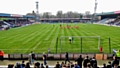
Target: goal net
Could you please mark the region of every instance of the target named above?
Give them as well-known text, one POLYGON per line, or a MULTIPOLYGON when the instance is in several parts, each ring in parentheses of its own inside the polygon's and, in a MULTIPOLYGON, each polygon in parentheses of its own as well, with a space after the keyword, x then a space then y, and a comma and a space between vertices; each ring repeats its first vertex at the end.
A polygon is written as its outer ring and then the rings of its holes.
POLYGON ((68 51, 66 52, 79 53, 90 53, 93 52, 91 53, 96 52, 100 51, 98 50, 100 46, 100 36, 61 36, 60 39, 60 52, 62 53, 68 51), (71 43, 70 41, 71 38, 71 43))

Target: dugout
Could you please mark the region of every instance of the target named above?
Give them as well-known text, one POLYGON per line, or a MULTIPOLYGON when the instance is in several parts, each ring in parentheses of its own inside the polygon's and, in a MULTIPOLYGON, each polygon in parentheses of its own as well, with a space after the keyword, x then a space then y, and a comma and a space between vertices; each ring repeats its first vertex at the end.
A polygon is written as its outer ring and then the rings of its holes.
POLYGON ((100 20, 107 18, 116 18, 120 17, 120 11, 115 11, 111 12, 104 12, 96 14, 96 15, 99 19, 100 20))

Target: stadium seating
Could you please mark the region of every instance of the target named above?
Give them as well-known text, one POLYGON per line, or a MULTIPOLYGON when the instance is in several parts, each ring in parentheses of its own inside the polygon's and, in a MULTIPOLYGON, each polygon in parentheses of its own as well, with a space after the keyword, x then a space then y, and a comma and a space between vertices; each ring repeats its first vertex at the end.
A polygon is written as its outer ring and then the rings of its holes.
POLYGON ((118 25, 120 24, 120 19, 118 18, 111 24, 118 25))
POLYGON ((4 28, 5 25, 10 27, 13 28, 23 26, 27 26, 25 25, 30 24, 34 23, 29 20, 23 19, 19 19, 15 21, 14 19, 9 19, 11 20, 6 20, 0 21, 0 28, 3 29, 1 27, 3 26, 4 28))
POLYGON ((104 24, 105 21, 109 19, 107 18, 104 19, 99 21, 98 23, 103 24, 104 24))
POLYGON ((106 18, 98 22, 100 24, 108 24, 116 19, 113 18, 106 18))
POLYGON ((120 19, 118 18, 106 18, 101 20, 97 23, 102 24, 111 25, 120 26, 120 19))

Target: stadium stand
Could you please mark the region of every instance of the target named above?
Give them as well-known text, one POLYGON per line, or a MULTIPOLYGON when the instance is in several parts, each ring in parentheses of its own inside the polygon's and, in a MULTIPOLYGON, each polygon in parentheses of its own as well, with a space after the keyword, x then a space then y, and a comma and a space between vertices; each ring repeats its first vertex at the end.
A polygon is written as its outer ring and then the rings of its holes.
POLYGON ((0 21, 0 30, 8 30, 10 28, 10 24, 6 23, 8 22, 0 21))
POLYGON ((111 18, 107 20, 103 23, 107 24, 115 20, 116 19, 111 18))
POLYGON ((104 24, 109 24, 115 20, 114 18, 107 18, 102 20, 101 20, 97 23, 104 24))
POLYGON ((2 30, 7 29, 9 29, 10 28, 23 26, 34 23, 34 22, 29 19, 35 18, 33 17, 35 16, 22 15, 14 14, 10 14, 0 13, 0 18, 1 16, 0 21, 0 30, 4 29, 2 30))
POLYGON ((119 17, 118 19, 117 17, 111 24, 115 25, 119 25, 120 21, 119 17))
POLYGON ((104 18, 106 19, 103 19, 99 21, 98 22, 98 23, 103 24, 104 24, 105 21, 109 19, 108 18, 104 18))
POLYGON ((42 18, 39 20, 43 23, 53 23, 60 22, 64 23, 73 22, 82 22, 83 23, 92 21, 91 20, 91 18, 48 18, 50 19, 46 18, 42 18))
POLYGON ((120 18, 119 20, 120 16, 119 18, 120 14, 120 11, 116 11, 112 12, 108 12, 100 13, 96 14, 96 16, 99 16, 100 20, 98 23, 99 24, 104 24, 112 26, 120 26, 120 18))

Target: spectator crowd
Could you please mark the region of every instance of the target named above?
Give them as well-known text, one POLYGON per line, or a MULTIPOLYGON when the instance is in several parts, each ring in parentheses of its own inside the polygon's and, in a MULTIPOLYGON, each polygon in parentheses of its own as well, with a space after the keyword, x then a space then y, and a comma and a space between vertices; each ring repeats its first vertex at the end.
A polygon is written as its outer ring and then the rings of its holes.
MULTIPOLYGON (((66 52, 65 57, 65 62, 59 63, 60 62, 55 62, 57 63, 53 66, 55 67, 51 67, 54 68, 120 68, 119 63, 119 59, 115 56, 114 55, 113 60, 108 62, 108 64, 104 63, 103 62, 103 66, 101 67, 98 66, 97 61, 95 58, 96 57, 90 58, 87 54, 85 58, 82 57, 82 55, 78 56, 80 57, 74 60, 75 62, 75 63, 70 61, 69 58, 69 54, 70 53, 66 52)), ((28 57, 32 59, 28 59, 30 60, 25 64, 23 60, 22 63, 16 63, 16 65, 12 65, 10 64, 9 63, 8 68, 31 68, 31 65, 34 65, 33 68, 51 68, 48 64, 47 63, 47 57, 45 53, 43 53, 43 60, 44 62, 43 63, 39 62, 34 63, 35 59, 35 55, 34 52, 32 52, 28 55, 30 56, 28 57)))

